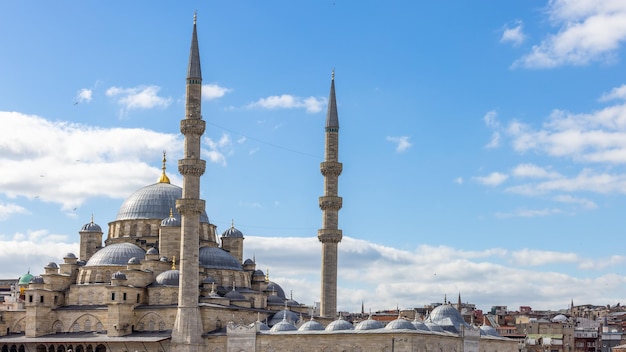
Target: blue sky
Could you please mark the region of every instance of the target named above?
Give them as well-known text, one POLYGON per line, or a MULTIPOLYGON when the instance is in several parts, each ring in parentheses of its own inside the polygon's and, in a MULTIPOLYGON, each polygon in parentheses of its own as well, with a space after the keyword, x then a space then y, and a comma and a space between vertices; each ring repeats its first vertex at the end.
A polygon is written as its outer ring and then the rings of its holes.
POLYGON ((598 2, 592 0, 435 2, 321 1, 245 1, 154 3, 6 2, 0 5, 0 146, 0 277, 16 277, 28 270, 38 274, 49 261, 59 262, 66 251, 78 252, 78 230, 93 217, 105 229, 124 199, 137 189, 158 180, 163 149, 167 151, 167 173, 174 184, 182 184, 175 167, 183 149, 178 123, 184 115, 185 78, 194 10, 198 9, 198 32, 204 84, 203 116, 207 123, 202 152, 208 166, 200 188, 209 216, 221 234, 233 222, 245 234, 245 257, 251 257, 300 302, 310 304, 319 299, 320 245, 315 237, 322 220, 317 201, 324 191, 319 165, 323 158, 324 123, 331 73, 335 69, 340 128, 340 160, 344 165, 339 191, 344 203, 338 220, 345 237, 340 245, 339 310, 360 310, 362 300, 367 308, 417 307, 461 294, 463 299, 487 310, 493 305, 529 305, 536 309, 564 309, 573 298, 575 304, 616 304, 626 296, 626 259, 622 246, 626 185, 626 51, 626 4, 618 0, 598 2))

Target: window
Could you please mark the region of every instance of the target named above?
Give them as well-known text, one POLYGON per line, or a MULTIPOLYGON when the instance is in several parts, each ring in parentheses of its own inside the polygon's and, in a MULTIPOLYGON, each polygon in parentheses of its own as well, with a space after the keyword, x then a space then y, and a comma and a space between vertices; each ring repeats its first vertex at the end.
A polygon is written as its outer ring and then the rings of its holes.
POLYGON ((111 300, 114 301, 115 299, 115 292, 112 292, 111 295, 111 300))

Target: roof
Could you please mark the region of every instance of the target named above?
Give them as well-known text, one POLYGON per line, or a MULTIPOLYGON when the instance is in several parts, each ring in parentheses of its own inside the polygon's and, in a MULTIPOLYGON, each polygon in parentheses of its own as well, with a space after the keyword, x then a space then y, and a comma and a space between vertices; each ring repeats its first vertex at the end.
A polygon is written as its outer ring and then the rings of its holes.
POLYGON ((3 343, 61 343, 65 344, 70 343, 96 343, 119 342, 131 341, 136 342, 157 342, 170 339, 171 331, 160 331, 158 332, 136 332, 126 336, 118 337, 107 336, 106 334, 92 333, 88 332, 70 333, 54 334, 37 337, 26 337, 23 335, 9 335, 0 337, 0 341, 3 343))
POLYGON ((337 106, 335 94, 334 75, 334 70, 333 70, 331 82, 331 86, 330 90, 326 120, 326 131, 337 132, 339 128, 337 106))

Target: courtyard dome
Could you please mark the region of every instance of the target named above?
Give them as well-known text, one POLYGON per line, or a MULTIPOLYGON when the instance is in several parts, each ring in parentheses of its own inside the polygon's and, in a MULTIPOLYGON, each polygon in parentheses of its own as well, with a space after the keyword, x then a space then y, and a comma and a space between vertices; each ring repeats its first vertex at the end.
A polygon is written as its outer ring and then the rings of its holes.
POLYGON ((294 323, 298 321, 299 320, 299 316, 294 312, 289 310, 282 310, 278 312, 274 314, 274 315, 269 322, 268 325, 272 326, 278 323, 283 320, 294 323))
POLYGON ((417 330, 415 326, 409 321, 405 319, 401 318, 398 318, 388 323, 385 327, 385 329, 390 330, 397 330, 404 329, 413 330, 417 330))
POLYGON ((499 337, 500 336, 495 328, 491 326, 485 325, 484 325, 480 327, 480 334, 482 335, 499 337))
MULTIPOLYGON (((169 183, 159 182, 139 189, 126 199, 119 210, 115 221, 124 220, 149 219, 157 219, 161 220, 169 218, 170 210, 176 208, 176 200, 182 198, 182 188, 169 183)), ((205 223, 210 222, 204 210, 200 216, 200 222, 205 223)), ((180 214, 174 214, 173 216, 180 221, 180 214)))
POLYGON ((274 325, 270 330, 270 332, 278 332, 293 331, 297 330, 296 326, 292 323, 284 319, 282 321, 274 325))
POLYGON ((156 277, 156 283, 157 285, 166 286, 179 286, 179 282, 180 274, 179 270, 168 270, 164 272, 163 272, 156 277))
POLYGON ((135 257, 138 258, 145 258, 145 253, 143 249, 134 244, 128 243, 120 243, 107 246, 96 252, 89 260, 86 264, 86 266, 105 266, 110 265, 125 266, 131 258, 135 257))
POLYGON ((384 327, 383 323, 377 320, 375 320, 370 317, 366 320, 364 320, 360 322, 356 325, 355 330, 371 330, 380 329, 384 327))
POLYGON ((334 321, 329 324, 328 325, 325 329, 325 331, 333 331, 350 330, 354 330, 354 326, 349 322, 340 318, 340 319, 334 321))
POLYGON ((241 271, 242 267, 239 261, 229 253, 222 249, 215 247, 202 247, 199 251, 199 261, 200 267, 211 269, 223 269, 241 271))
POLYGON ((298 328, 298 331, 319 331, 324 330, 324 326, 320 323, 316 321, 311 317, 311 320, 308 321, 302 325, 298 328))
POLYGON ((437 307, 432 311, 427 319, 427 322, 431 322, 436 324, 440 326, 443 330, 455 333, 461 332, 461 327, 467 327, 469 326, 464 320, 460 312, 451 305, 445 304, 437 307))

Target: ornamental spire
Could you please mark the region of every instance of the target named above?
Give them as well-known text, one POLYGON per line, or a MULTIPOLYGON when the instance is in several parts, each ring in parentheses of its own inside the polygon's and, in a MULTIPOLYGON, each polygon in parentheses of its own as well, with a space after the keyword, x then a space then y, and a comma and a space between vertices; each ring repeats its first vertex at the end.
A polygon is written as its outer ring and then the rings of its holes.
POLYGON ((166 151, 163 151, 162 168, 162 174, 159 179, 158 182, 161 183, 170 183, 170 179, 168 177, 165 172, 166 168, 166 151))
POLYGON ((331 86, 328 104, 326 119, 326 132, 330 131, 337 132, 339 128, 337 107, 335 93, 335 83, 334 85, 335 70, 333 69, 331 76, 331 86))
POLYGON ((197 12, 194 12, 194 20, 192 38, 187 75, 187 79, 201 79, 202 77, 201 72, 200 59, 198 45, 196 26, 197 12))

